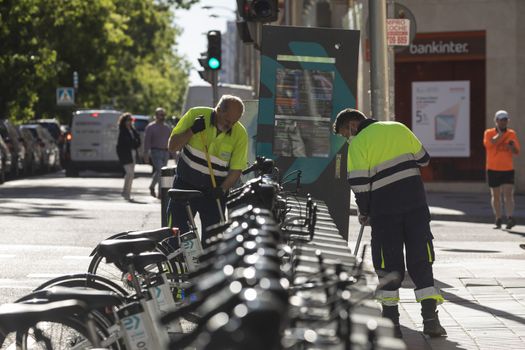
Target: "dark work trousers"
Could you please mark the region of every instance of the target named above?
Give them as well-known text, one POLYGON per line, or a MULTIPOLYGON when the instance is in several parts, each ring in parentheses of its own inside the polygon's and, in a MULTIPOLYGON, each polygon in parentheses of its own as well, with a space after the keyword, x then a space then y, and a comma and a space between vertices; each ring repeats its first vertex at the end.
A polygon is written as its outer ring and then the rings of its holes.
MULTIPOLYGON (((201 240, 203 248, 207 248, 206 240, 208 236, 205 228, 220 222, 220 214, 218 208, 216 199, 212 197, 210 193, 211 189, 204 190, 202 189, 198 189, 180 180, 176 176, 172 187, 176 189, 195 190, 200 190, 204 193, 203 197, 192 199, 189 201, 192 212, 194 216, 198 213, 201 221, 201 240)), ((186 201, 176 202, 170 199, 168 206, 168 218, 171 214, 171 227, 178 227, 181 234, 185 233, 189 231, 188 221, 188 217, 186 209, 186 201)), ((173 238, 169 243, 174 247, 178 247, 178 242, 176 243, 173 238)), ((221 202, 223 213, 225 209, 224 201, 221 202)))
POLYGON ((409 274, 416 287, 416 290, 434 286, 432 265, 435 256, 432 241, 433 237, 430 228, 430 215, 427 205, 405 213, 399 214, 375 216, 371 217, 372 237, 371 243, 372 247, 372 255, 374 267, 379 277, 394 271, 400 273, 400 280, 386 285, 381 289, 394 291, 400 288, 405 272, 405 260, 403 252, 403 246, 406 251, 406 266, 409 274))

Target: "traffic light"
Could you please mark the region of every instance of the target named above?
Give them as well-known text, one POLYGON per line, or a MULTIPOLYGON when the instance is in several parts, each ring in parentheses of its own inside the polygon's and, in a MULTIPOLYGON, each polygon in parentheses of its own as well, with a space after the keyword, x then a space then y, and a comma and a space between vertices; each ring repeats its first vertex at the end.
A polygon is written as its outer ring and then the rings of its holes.
POLYGON ((247 22, 243 20, 236 22, 238 35, 243 43, 253 43, 253 39, 250 33, 247 22))
POLYGON ((207 65, 210 70, 217 70, 221 69, 221 35, 220 31, 216 30, 212 30, 207 33, 208 44, 207 59, 207 65))
POLYGON ((200 77, 211 84, 212 82, 212 73, 209 68, 208 63, 208 57, 207 57, 205 52, 200 54, 202 55, 198 58, 198 60, 199 64, 205 69, 203 70, 199 70, 198 72, 200 77))
POLYGON ((275 22, 278 18, 278 0, 237 0, 238 10, 239 15, 246 21, 259 22, 275 22))

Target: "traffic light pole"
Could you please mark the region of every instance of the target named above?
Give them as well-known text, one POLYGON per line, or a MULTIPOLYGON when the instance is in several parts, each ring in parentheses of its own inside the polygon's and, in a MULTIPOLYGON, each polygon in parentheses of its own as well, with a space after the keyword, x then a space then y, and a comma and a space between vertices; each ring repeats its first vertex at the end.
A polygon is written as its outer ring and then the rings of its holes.
MULTIPOLYGON (((396 120, 395 107, 395 54, 394 50, 395 46, 391 45, 387 45, 388 76, 388 83, 389 87, 388 94, 388 99, 389 103, 388 110, 388 116, 387 120, 396 120)), ((395 12, 394 8, 395 4, 394 0, 387 0, 387 18, 395 18, 395 12)))
POLYGON ((388 93, 389 91, 388 78, 386 34, 386 4, 385 0, 369 0, 369 15, 371 54, 370 66, 371 78, 371 97, 372 117, 378 120, 389 120, 389 98, 388 93))
POLYGON ((213 100, 213 106, 216 106, 218 102, 218 71, 216 70, 212 71, 211 70, 212 82, 213 100))

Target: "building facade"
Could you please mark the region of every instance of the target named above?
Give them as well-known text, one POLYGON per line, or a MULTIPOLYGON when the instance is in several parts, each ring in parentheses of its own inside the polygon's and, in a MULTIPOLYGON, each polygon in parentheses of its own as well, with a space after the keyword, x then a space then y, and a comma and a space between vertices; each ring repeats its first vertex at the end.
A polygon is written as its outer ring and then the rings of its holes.
MULTIPOLYGON (((487 192, 485 181, 485 152, 482 143, 484 129, 494 127, 493 114, 500 109, 507 110, 511 116, 510 127, 514 129, 525 146, 525 119, 520 116, 525 109, 525 21, 519 21, 525 15, 525 0, 396 0, 412 17, 396 10, 395 17, 415 18, 416 33, 410 46, 404 48, 398 47, 390 65, 395 70, 394 99, 395 110, 392 116, 374 116, 378 119, 394 119, 402 122, 413 129, 428 146, 433 157, 430 167, 422 172, 428 190, 465 191, 487 192), (462 101, 458 103, 449 102, 459 96, 462 101)), ((285 13, 276 24, 312 27, 325 27, 355 29, 361 30, 361 42, 358 83, 358 105, 367 115, 371 115, 370 86, 370 60, 367 24, 368 20, 368 0, 281 0, 279 4, 285 13)), ((252 51, 249 52, 251 64, 244 64, 244 75, 236 75, 244 80, 237 82, 252 85, 256 90, 258 83, 258 61, 252 51)), ((519 192, 525 193, 525 155, 515 157, 516 187, 519 192)), ((384 0, 389 6, 394 1, 384 0)))
MULTIPOLYGON (((507 110, 511 117, 510 127, 514 129, 525 143, 525 120, 519 116, 525 106, 525 43, 522 38, 525 33, 525 24, 519 20, 525 13, 525 2, 517 0, 398 0, 397 2, 407 8, 416 20, 417 33, 411 45, 395 54, 395 119, 405 123, 417 133, 417 104, 430 96, 418 91, 418 87, 446 86, 453 89, 457 82, 465 82, 468 93, 467 113, 463 117, 449 108, 445 114, 464 118, 466 127, 460 134, 458 119, 443 128, 458 132, 454 136, 458 144, 463 142, 464 152, 436 152, 430 167, 422 173, 429 190, 486 191, 485 178, 485 152, 482 143, 484 129, 494 126, 494 113, 501 109, 507 110)), ((369 63, 367 59, 366 30, 362 30, 361 77, 361 105, 365 110, 369 108, 370 98, 368 94, 369 80, 369 63)), ((515 156, 516 187, 519 192, 525 192, 525 156, 515 156)), ((366 23, 368 1, 353 1, 350 5, 348 21, 357 14, 363 18, 355 24, 366 23)), ((439 138, 439 116, 446 122, 446 116, 440 114, 429 128, 434 130, 435 138, 439 138)))

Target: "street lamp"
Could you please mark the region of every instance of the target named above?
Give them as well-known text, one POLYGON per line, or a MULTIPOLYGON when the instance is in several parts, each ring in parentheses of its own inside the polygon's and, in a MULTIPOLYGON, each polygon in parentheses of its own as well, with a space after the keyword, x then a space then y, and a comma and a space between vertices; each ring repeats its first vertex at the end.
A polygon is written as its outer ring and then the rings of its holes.
POLYGON ((235 12, 235 10, 231 8, 226 7, 226 6, 209 5, 205 5, 200 7, 202 8, 201 9, 207 10, 220 9, 226 10, 231 12, 235 12))
POLYGON ((209 10, 209 11, 217 9, 223 11, 228 11, 229 15, 233 15, 233 17, 222 15, 218 15, 220 14, 213 13, 209 15, 212 18, 225 18, 228 20, 237 20, 236 11, 237 10, 223 6, 217 6, 205 5, 200 8, 204 10, 209 10))

